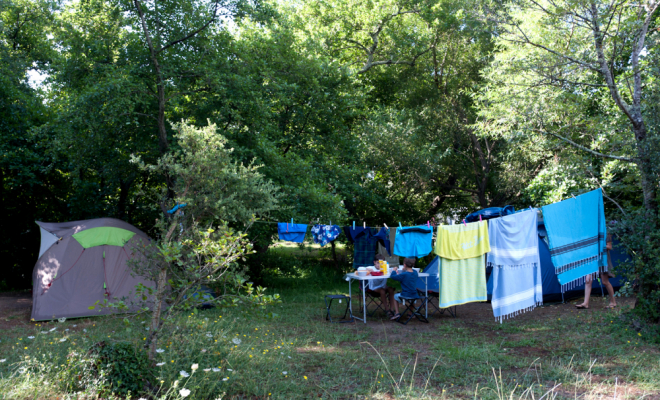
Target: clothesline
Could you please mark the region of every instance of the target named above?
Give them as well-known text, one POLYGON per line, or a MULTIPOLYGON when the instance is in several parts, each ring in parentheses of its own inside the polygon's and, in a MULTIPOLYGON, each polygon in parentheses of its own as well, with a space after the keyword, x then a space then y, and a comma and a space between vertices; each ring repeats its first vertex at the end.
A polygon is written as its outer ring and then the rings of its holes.
MULTIPOLYGON (((373 228, 378 229, 384 227, 385 227, 389 228, 390 227, 384 224, 380 226, 367 226, 363 223, 363 228, 373 228)), ((267 221, 255 220, 254 223, 276 224, 280 223, 279 222, 267 221)), ((315 222, 317 223, 306 223, 308 224, 300 223, 296 223, 296 225, 301 225, 314 226, 318 224, 324 225, 320 222, 315 222)), ((437 227, 436 226, 438 225, 434 223, 430 223, 429 226, 437 227)), ((332 225, 331 220, 328 225, 332 225)), ((343 226, 349 226, 348 224, 344 224, 343 226)), ((342 226, 341 224, 337 224, 338 226, 342 226)), ((395 226, 394 224, 391 226, 395 226)), ((423 225, 425 224, 421 224, 419 225, 423 225)), ((360 225, 355 225, 358 226, 360 225)))

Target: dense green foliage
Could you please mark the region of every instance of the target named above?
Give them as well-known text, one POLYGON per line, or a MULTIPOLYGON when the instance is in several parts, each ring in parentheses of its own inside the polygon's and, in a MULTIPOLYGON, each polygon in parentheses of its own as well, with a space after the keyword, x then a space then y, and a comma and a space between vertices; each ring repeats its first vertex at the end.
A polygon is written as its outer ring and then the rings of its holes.
POLYGON ((92 382, 97 382, 103 378, 104 384, 98 386, 103 389, 101 395, 112 393, 125 395, 129 393, 142 393, 153 379, 155 374, 149 362, 145 351, 128 342, 119 342, 113 343, 99 342, 92 346, 86 355, 87 359, 80 359, 77 354, 73 353, 68 361, 72 367, 67 371, 80 386, 78 390, 84 390, 86 385, 80 385, 81 381, 85 380, 88 385, 92 382))
MULTIPOLYGON (((254 279, 262 280, 263 257, 275 238, 275 221, 387 224, 406 224, 462 216, 478 208, 511 204, 518 207, 539 206, 599 187, 604 188, 608 218, 618 219, 639 209, 657 215, 660 83, 658 2, 517 1, 487 3, 469 0, 413 1, 382 0, 262 1, 221 0, 205 1, 84 0, 65 3, 55 0, 0 0, 0 200, 8 228, 0 232, 0 254, 7 265, 1 288, 28 288, 39 241, 33 220, 59 221, 111 216, 128 221, 160 240, 166 231, 164 209, 186 199, 179 180, 162 168, 141 168, 132 157, 154 166, 181 150, 174 123, 181 121, 198 128, 213 126, 227 153, 219 163, 249 169, 258 167, 259 176, 280 195, 268 213, 255 213, 257 220, 246 233, 256 253, 247 263, 254 279), (37 74, 46 78, 40 85, 29 80, 37 74), (154 202, 153 193, 166 193, 154 202)), ((258 192, 242 198, 245 211, 227 204, 218 219, 229 223, 228 229, 244 229, 258 192)), ((639 280, 644 268, 660 272, 642 259, 629 275, 639 280)), ((193 203, 206 208, 204 197, 218 188, 210 185, 193 203)), ((637 240, 627 248, 635 254, 646 254, 637 240)), ((659 289, 642 278, 644 294, 659 289)), ((250 184, 235 188, 240 196, 250 191, 250 184)))

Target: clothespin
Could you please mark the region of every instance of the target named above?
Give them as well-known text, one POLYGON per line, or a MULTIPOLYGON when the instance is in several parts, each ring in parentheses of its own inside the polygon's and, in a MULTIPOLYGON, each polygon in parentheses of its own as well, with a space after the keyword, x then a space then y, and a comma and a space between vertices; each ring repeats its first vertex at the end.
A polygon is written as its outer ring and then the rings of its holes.
POLYGON ((571 196, 575 199, 576 199, 573 193, 571 193, 571 196))
POLYGON ((366 222, 363 221, 363 228, 366 229, 366 222))
POLYGON ((295 224, 294 223, 294 219, 292 217, 291 219, 291 225, 295 224))
POLYGON ((389 228, 384 222, 383 224, 386 229, 390 229, 389 228))
POLYGON ((479 218, 480 222, 482 222, 482 216, 480 213, 479 218))
POLYGON ((332 225, 331 219, 329 222, 329 225, 332 225))
POLYGON ((402 226, 400 222, 399 223, 399 228, 402 228, 402 226))
POLYGON ((431 228, 430 227, 430 223, 427 219, 427 227, 431 228))
POLYGON ((355 221, 353 221, 353 230, 355 230, 355 221))
POLYGON ((467 225, 466 222, 465 218, 463 221, 464 225, 467 225))

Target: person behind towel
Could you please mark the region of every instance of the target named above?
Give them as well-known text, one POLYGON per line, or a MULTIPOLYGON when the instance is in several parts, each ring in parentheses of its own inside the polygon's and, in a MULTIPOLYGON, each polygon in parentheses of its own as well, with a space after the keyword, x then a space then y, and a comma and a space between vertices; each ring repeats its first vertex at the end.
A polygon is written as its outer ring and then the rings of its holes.
MULTIPOLYGON (((612 271, 613 267, 610 251, 613 247, 612 235, 608 234, 606 238, 607 259, 608 265, 607 271, 604 271, 601 266, 599 273, 602 282, 602 286, 606 287, 609 297, 609 305, 604 308, 611 309, 617 306, 612 285, 609 281, 610 277, 614 278, 615 276, 612 271)), ((583 303, 575 306, 578 309, 589 309, 589 303, 593 281, 592 275, 587 275, 585 281, 585 294, 583 303)))
POLYGON ((406 298, 417 298, 418 296, 416 288, 418 277, 418 272, 412 269, 416 263, 416 258, 405 258, 403 264, 404 269, 400 272, 395 268, 390 276, 390 278, 400 282, 402 289, 401 293, 394 294, 394 299, 395 315, 390 318, 392 320, 396 320, 400 318, 398 303, 403 303, 401 297, 406 298))
MULTIPOLYGON (((387 286, 387 279, 375 279, 369 281, 369 290, 370 290, 379 294, 382 303, 388 310, 388 316, 391 317, 394 313, 393 305, 394 301, 394 288, 387 286)), ((384 260, 384 256, 380 254, 375 254, 374 259, 374 266, 376 270, 380 270, 379 261, 384 260)))

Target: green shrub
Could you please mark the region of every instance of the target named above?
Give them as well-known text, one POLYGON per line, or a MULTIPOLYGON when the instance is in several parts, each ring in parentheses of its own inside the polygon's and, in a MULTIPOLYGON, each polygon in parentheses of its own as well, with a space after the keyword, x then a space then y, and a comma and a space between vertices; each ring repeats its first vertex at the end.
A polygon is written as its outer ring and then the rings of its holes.
POLYGON ((660 232, 658 228, 658 218, 655 213, 644 210, 637 210, 630 213, 619 223, 615 224, 612 228, 612 232, 618 236, 628 253, 632 256, 632 260, 618 266, 616 272, 620 273, 633 283, 633 287, 637 297, 634 313, 643 319, 655 323, 660 322, 660 232))
POLYGON ((102 395, 106 395, 111 393, 125 395, 129 393, 136 394, 144 392, 154 375, 145 351, 127 342, 109 343, 101 341, 93 345, 87 353, 71 352, 67 358, 67 368, 61 372, 61 382, 65 386, 76 391, 95 391, 102 395))

